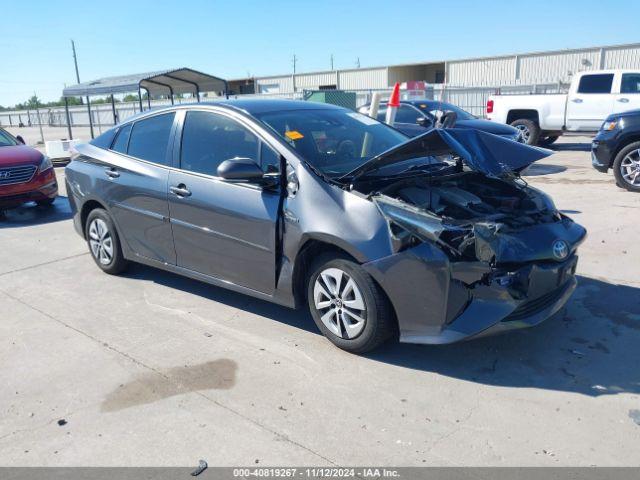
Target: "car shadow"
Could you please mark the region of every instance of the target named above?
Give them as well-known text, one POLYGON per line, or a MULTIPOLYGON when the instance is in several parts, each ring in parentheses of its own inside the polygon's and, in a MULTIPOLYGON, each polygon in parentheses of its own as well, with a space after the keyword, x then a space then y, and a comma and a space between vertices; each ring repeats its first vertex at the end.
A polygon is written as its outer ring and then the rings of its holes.
POLYGON ((56 222, 70 219, 73 216, 66 196, 58 196, 52 205, 47 207, 41 207, 31 202, 18 207, 0 212, 0 229, 13 228, 38 225, 56 222))
POLYGON ((497 386, 557 390, 596 396, 621 393, 640 393, 640 371, 632 366, 640 363, 640 351, 637 347, 640 335, 640 288, 613 284, 586 277, 579 277, 579 287, 563 310, 542 324, 532 328, 497 336, 482 338, 456 344, 425 347, 417 345, 389 344, 368 355, 370 359, 407 368, 432 372, 468 381, 497 386))
POLYGON ((146 280, 168 287, 176 289, 235 308, 241 309, 256 315, 262 316, 305 331, 320 334, 307 310, 294 310, 266 301, 220 287, 216 287, 200 281, 140 264, 132 264, 124 275, 130 278, 146 280))
POLYGON ((567 167, 559 165, 544 164, 538 163, 534 163, 521 172, 521 175, 525 177, 539 176, 560 173, 566 171, 567 167))
POLYGON ((587 152, 591 150, 591 143, 557 143, 545 148, 548 148, 555 151, 583 151, 587 152))
MULTIPOLYGON (((389 342, 373 352, 362 356, 368 361, 381 362, 399 367, 435 373, 471 382, 504 387, 533 388, 571 392, 594 396, 622 393, 640 393, 640 371, 633 366, 640 364, 640 349, 636 348, 640 340, 640 289, 579 276, 579 286, 566 307, 552 318, 534 328, 448 345, 415 345, 389 342)), ((135 265, 126 273, 128 277, 151 281, 280 322, 289 326, 321 335, 306 309, 293 310, 241 294, 142 265, 135 265)))

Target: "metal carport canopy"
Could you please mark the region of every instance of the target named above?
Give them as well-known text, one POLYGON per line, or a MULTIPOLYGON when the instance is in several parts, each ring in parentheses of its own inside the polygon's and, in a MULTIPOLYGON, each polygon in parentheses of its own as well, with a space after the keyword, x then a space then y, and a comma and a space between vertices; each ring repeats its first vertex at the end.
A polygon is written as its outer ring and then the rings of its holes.
POLYGON ((79 84, 64 88, 62 96, 67 97, 106 95, 130 92, 143 88, 151 95, 193 93, 197 96, 198 92, 226 92, 227 82, 220 78, 187 68, 176 69, 121 76, 109 77, 79 84))
POLYGON ((69 139, 73 138, 67 99, 71 97, 85 96, 87 100, 87 107, 91 137, 94 138, 94 133, 91 113, 90 96, 101 95, 110 95, 114 120, 114 124, 118 123, 117 118, 114 95, 127 92, 138 91, 140 110, 143 111, 141 89, 145 89, 148 94, 148 104, 151 109, 151 97, 155 95, 168 95, 173 105, 175 94, 192 93, 199 103, 200 99, 200 92, 223 92, 226 97, 228 89, 226 80, 187 68, 175 69, 122 76, 108 77, 88 82, 80 83, 63 89, 69 139))

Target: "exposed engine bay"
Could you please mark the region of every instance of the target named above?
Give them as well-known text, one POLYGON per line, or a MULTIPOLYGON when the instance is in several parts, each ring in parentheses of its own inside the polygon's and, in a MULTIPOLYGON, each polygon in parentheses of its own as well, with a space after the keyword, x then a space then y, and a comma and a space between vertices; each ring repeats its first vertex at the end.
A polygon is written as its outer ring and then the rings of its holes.
POLYGON ((559 219, 552 204, 545 202, 545 199, 534 190, 511 182, 495 179, 473 172, 464 172, 459 174, 440 177, 427 177, 407 179, 390 185, 380 191, 380 193, 403 201, 456 223, 465 223, 469 220, 498 221, 513 227, 519 227, 556 221, 559 219))
POLYGON ((572 246, 584 235, 582 228, 572 228, 575 224, 568 218, 559 213, 548 196, 516 178, 503 180, 472 171, 460 171, 453 174, 416 176, 393 181, 389 178, 378 185, 371 197, 389 221, 392 235, 398 242, 398 248, 402 249, 411 244, 411 238, 433 240, 451 254, 453 260, 482 261, 492 265, 520 263, 543 260, 565 260, 553 255, 552 245, 555 240, 562 239, 572 246))

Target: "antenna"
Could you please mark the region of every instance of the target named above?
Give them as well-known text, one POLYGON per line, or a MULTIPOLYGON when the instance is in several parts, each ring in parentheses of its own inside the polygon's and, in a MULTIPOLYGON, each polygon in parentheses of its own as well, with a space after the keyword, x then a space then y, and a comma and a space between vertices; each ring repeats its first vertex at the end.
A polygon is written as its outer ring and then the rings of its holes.
POLYGON ((361 68, 360 59, 361 58, 357 57, 356 60, 355 64, 357 69, 361 68))

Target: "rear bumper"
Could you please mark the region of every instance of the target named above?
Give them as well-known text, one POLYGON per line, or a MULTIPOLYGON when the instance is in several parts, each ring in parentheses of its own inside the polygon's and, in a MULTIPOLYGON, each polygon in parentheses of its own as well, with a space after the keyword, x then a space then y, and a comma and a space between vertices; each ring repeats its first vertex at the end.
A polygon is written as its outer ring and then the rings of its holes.
POLYGON ((36 174, 29 182, 18 184, 0 187, 0 208, 13 208, 32 201, 40 201, 55 198, 58 193, 58 186, 54 170, 52 168, 44 172, 36 174))

